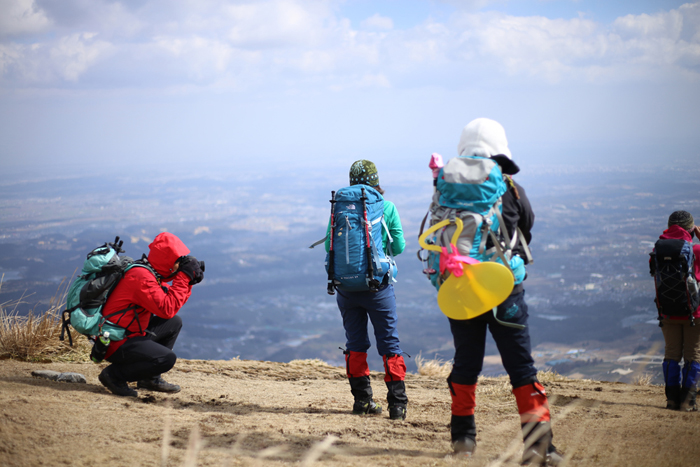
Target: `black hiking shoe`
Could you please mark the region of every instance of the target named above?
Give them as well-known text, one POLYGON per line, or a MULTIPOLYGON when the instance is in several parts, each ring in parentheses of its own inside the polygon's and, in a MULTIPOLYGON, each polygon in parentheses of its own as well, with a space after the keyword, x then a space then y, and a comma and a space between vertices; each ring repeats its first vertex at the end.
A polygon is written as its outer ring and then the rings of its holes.
POLYGON ((357 400, 354 402, 353 409, 352 413, 356 415, 377 415, 382 413, 382 407, 374 402, 371 398, 370 400, 357 400))
POLYGON ((179 385, 174 384, 166 382, 160 375, 148 380, 141 380, 137 382, 137 388, 160 392, 169 393, 175 393, 180 392, 181 389, 179 385))
POLYGON ((476 443, 474 439, 470 437, 464 436, 452 441, 452 447, 455 454, 464 456, 471 457, 475 451, 476 447, 476 443))
POLYGON ((533 446, 524 452, 521 465, 550 466, 557 466, 563 464, 563 457, 555 448, 543 455, 540 450, 533 446))
POLYGON ((391 420, 405 420, 407 412, 405 406, 401 405, 394 405, 389 407, 389 415, 391 420))
POLYGON ((102 371, 98 377, 98 379, 102 385, 106 387, 109 391, 115 395, 126 397, 137 397, 138 395, 137 391, 129 387, 127 381, 119 381, 113 378, 108 370, 109 370, 109 366, 102 371))

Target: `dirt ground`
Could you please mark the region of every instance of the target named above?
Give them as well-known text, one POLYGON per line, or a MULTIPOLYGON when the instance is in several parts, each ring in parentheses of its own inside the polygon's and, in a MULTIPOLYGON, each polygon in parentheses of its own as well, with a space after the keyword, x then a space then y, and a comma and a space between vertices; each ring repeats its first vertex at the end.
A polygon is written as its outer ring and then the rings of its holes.
MULTIPOLYGON (((486 378, 480 381, 477 394, 477 450, 473 458, 452 457, 449 440, 450 398, 444 378, 408 375, 406 382, 410 402, 406 421, 390 421, 386 412, 380 416, 355 416, 350 413, 352 401, 343 368, 331 367, 313 360, 287 364, 253 361, 179 361, 165 378, 182 386, 183 391, 172 396, 140 390, 138 399, 113 396, 96 380, 102 365, 57 363, 45 364, 0 360, 0 466, 69 466, 177 466, 184 465, 221 466, 306 465, 329 466, 517 466, 522 452, 518 413, 506 378, 486 378), (31 377, 32 370, 76 371, 87 376, 87 384, 70 384, 31 377)), ((555 443, 570 466, 700 466, 700 414, 666 411, 662 387, 564 379, 550 376, 544 380, 552 407, 555 443)), ((383 374, 372 374, 375 399, 386 408, 383 374)))

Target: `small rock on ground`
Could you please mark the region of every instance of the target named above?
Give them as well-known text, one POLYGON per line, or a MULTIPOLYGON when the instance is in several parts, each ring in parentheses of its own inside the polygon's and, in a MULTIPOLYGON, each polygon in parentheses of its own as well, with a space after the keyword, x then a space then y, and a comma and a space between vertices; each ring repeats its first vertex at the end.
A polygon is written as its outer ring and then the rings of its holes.
POLYGON ((32 376, 47 379, 54 381, 66 382, 73 383, 87 383, 85 376, 79 373, 71 372, 60 373, 60 372, 49 370, 32 370, 32 376))
POLYGON ((43 378, 51 380, 56 381, 61 374, 60 372, 49 370, 34 370, 31 374, 35 377, 43 378))
POLYGON ((69 372, 65 372, 58 375, 57 381, 63 382, 74 383, 86 383, 86 377, 79 373, 69 372))

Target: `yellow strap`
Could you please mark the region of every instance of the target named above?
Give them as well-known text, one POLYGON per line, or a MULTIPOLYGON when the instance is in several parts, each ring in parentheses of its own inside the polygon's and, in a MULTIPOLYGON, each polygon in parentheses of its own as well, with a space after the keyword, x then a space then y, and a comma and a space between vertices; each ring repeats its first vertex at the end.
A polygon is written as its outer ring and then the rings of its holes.
MULTIPOLYGON (((422 248, 433 251, 441 252, 442 250, 441 246, 427 244, 425 241, 428 235, 436 231, 441 228, 450 224, 450 219, 446 219, 432 226, 419 237, 419 243, 422 248)), ((463 229, 463 222, 461 218, 457 217, 455 219, 456 228, 455 232, 452 237, 451 243, 456 245, 458 239, 463 229)))

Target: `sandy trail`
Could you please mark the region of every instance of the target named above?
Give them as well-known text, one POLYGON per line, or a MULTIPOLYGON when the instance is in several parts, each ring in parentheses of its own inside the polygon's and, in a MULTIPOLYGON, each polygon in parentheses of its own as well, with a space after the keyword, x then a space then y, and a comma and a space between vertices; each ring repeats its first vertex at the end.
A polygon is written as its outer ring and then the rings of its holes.
MULTIPOLYGON (((387 413, 373 417, 352 416, 350 412, 352 401, 343 368, 331 367, 318 362, 282 363, 234 360, 230 361, 179 360, 166 379, 184 387, 181 393, 169 395, 140 390, 138 398, 122 398, 111 395, 96 380, 102 365, 54 363, 42 364, 2 360, 0 370, 0 466, 66 465, 79 466, 107 465, 181 466, 186 464, 208 466, 246 465, 395 466, 518 465, 521 449, 518 414, 509 386, 504 378, 480 379, 477 395, 478 450, 473 458, 451 457, 449 441, 450 398, 445 380, 441 378, 407 375, 407 392, 411 403, 406 421, 389 421, 387 413), (86 375, 88 384, 60 383, 31 377, 31 370, 75 371, 86 375), (324 440, 329 447, 317 449, 324 440)), ((662 387, 557 379, 544 382, 550 396, 554 422, 555 444, 566 456, 569 465, 687 466, 700 464, 700 445, 695 438, 700 427, 699 413, 667 412, 662 387)), ((375 399, 386 408, 383 374, 372 373, 375 399)))

